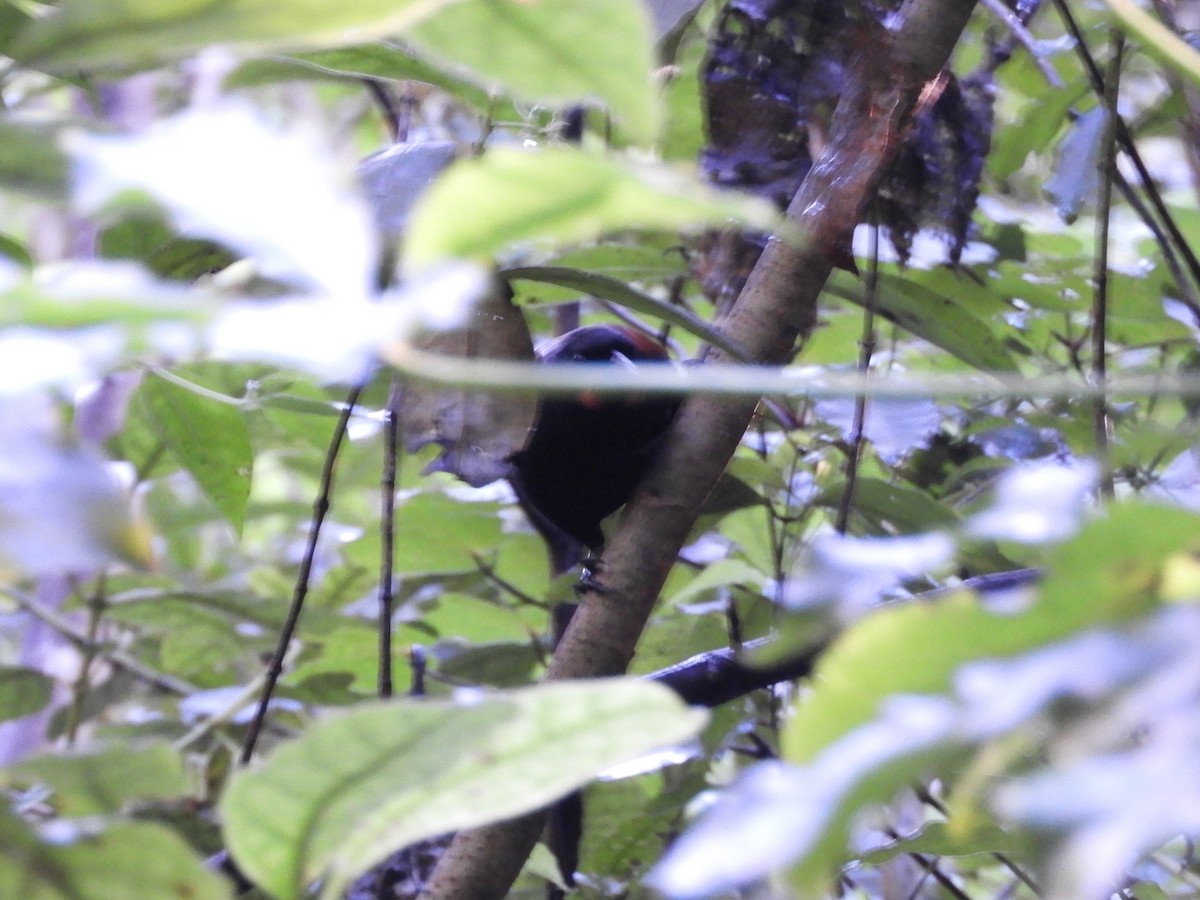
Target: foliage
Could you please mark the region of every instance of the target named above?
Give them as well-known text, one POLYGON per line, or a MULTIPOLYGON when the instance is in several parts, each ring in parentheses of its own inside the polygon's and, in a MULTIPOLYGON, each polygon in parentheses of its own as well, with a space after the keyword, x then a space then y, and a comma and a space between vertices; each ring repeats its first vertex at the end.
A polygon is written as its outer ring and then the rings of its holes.
MULTIPOLYGON (((721 373, 690 365, 659 379, 587 377, 426 355, 430 332, 462 326, 499 273, 538 338, 571 320, 637 316, 689 359, 713 343, 735 358, 695 264, 709 228, 777 229, 782 240, 803 241, 763 199, 714 190, 699 172, 705 44, 722 6, 684 2, 185 2, 69 0, 0 6, 0 779, 0 897, 225 897, 234 887, 201 862, 224 847, 271 896, 332 895, 402 845, 524 813, 586 785, 580 896, 824 896, 841 886, 864 896, 924 896, 949 883, 960 895, 1169 896, 1195 890, 1200 873, 1188 847, 1200 833, 1199 634, 1200 467, 1194 394, 1200 311, 1187 245, 1157 237, 1127 202, 1112 209, 1107 311, 1093 307, 1097 183, 1080 159, 1102 156, 1110 121, 1053 9, 996 72, 995 119, 970 241, 950 267, 945 241, 919 232, 902 266, 860 230, 856 274, 835 274, 797 371, 721 373), (769 396, 670 576, 627 679, 544 685, 552 607, 573 597, 503 482, 469 488, 439 469, 434 446, 399 455, 395 491, 380 492, 396 395, 424 377, 448 380, 465 405, 475 388, 733 390, 769 396), (809 682, 755 693, 702 715, 640 677, 702 652, 765 636, 768 663, 830 641, 809 682), (291 600, 307 591, 252 765, 238 762, 291 600), (1104 373, 1151 378, 1098 399, 1084 388, 1104 373), (1016 589, 996 592, 966 579, 1029 568, 1016 589), (833 383, 859 366, 871 374, 867 400, 833 383), (390 601, 390 643, 378 637, 381 594, 390 601), (388 152, 392 129, 421 151, 388 152)), ((1130 22, 1120 107, 1185 242, 1200 242, 1200 218, 1178 124, 1193 116, 1196 54, 1130 4, 1111 13, 1072 3, 1086 46, 1104 58, 1116 23, 1130 22)), ((955 69, 972 73, 1010 35, 981 9, 961 42, 955 69)), ((559 876, 544 853, 527 863, 518 891, 559 876)))

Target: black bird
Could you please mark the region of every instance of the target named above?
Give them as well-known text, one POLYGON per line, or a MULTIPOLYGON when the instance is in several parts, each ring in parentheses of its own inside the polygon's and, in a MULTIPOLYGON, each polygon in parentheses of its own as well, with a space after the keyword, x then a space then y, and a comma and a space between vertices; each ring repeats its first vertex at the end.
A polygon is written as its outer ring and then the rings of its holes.
MULTIPOLYGON (((576 397, 543 398, 527 445, 511 457, 512 469, 509 479, 524 510, 549 545, 555 571, 567 571, 581 560, 583 547, 596 552, 604 545, 600 523, 626 502, 650 466, 679 407, 679 398, 664 396, 602 398, 586 394, 576 397)), ((666 348, 658 341, 632 328, 611 324, 578 327, 546 345, 537 354, 542 363, 632 364, 667 361, 666 348)))

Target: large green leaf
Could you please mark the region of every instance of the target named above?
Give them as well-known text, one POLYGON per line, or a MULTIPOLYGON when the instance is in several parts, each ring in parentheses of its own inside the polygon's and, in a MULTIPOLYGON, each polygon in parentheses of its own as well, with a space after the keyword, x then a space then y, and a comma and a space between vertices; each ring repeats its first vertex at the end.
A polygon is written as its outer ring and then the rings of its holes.
POLYGON ((179 753, 165 744, 155 744, 144 747, 117 746, 95 753, 34 757, 4 771, 3 779, 9 783, 43 782, 54 790, 50 801, 60 815, 71 817, 116 813, 130 801, 185 797, 189 787, 179 753))
MULTIPOLYGON (((868 522, 874 533, 889 534, 897 532, 907 534, 954 527, 959 521, 950 508, 937 502, 926 493, 899 483, 890 483, 876 478, 859 478, 855 485, 853 512, 868 522)), ((823 489, 813 503, 836 510, 846 489, 845 481, 839 481, 823 489)))
POLYGON ((153 420, 159 435, 183 467, 189 471, 206 494, 240 535, 250 488, 253 457, 246 421, 240 410, 156 373, 144 379, 138 391, 138 400, 153 420))
POLYGON ((349 45, 399 32, 452 0, 358 0, 352 3, 331 3, 326 0, 105 0, 63 0, 51 14, 35 20, 15 39, 9 52, 24 63, 50 71, 69 72, 93 68, 129 69, 148 67, 192 54, 210 44, 232 45, 244 50, 298 49, 349 45))
MULTIPOLYGON (((1012 372, 1017 370, 1016 362, 989 325, 952 300, 910 280, 880 275, 875 308, 907 330, 948 352, 964 362, 981 370, 1012 372)), ((848 275, 838 272, 829 279, 827 291, 862 306, 866 301, 863 288, 848 275)))
POLYGON ((479 159, 463 161, 451 167, 423 196, 411 215, 406 253, 408 267, 417 269, 453 258, 491 257, 518 244, 580 242, 628 229, 677 230, 737 222, 769 231, 779 218, 768 203, 719 192, 675 169, 565 148, 537 151, 495 149, 479 159))
POLYGON ((558 266, 528 266, 505 270, 502 274, 508 280, 531 280, 567 287, 589 295, 605 299, 638 313, 647 314, 677 325, 695 336, 724 350, 736 359, 749 362, 749 356, 720 331, 698 316, 684 308, 653 296, 619 279, 606 275, 558 266))
POLYGON ((503 92, 530 101, 556 105, 596 99, 608 107, 625 133, 636 143, 649 146, 657 136, 661 117, 659 98, 650 77, 655 63, 651 23, 640 0, 607 0, 602 4, 583 0, 541 0, 521 3, 498 0, 468 0, 444 7, 415 28, 408 36, 421 47, 449 62, 462 64, 503 92))
POLYGON ((834 643, 818 665, 811 694, 800 704, 785 733, 785 757, 797 762, 809 761, 832 742, 873 717, 885 698, 900 694, 945 692, 955 669, 970 660, 1017 654, 1065 637, 1081 629, 1125 620, 1148 611, 1158 602, 1157 587, 1163 563, 1174 554, 1194 548, 1200 528, 1198 517, 1182 510, 1142 504, 1122 504, 1053 553, 1037 602, 1020 614, 1004 615, 991 611, 969 595, 957 595, 935 603, 913 604, 881 611, 859 622, 834 643))
POLYGON ((397 848, 447 832, 512 817, 543 806, 595 777, 599 772, 649 751, 693 737, 706 720, 705 712, 687 708, 671 691, 632 678, 586 682, 558 683, 456 702, 412 701, 372 703, 329 718, 275 753, 262 768, 242 771, 232 779, 221 805, 228 845, 241 868, 260 885, 279 898, 299 897, 312 880, 322 876, 324 897, 337 897, 350 879, 397 848))
POLYGON ((128 900, 132 898, 187 898, 191 900, 229 900, 229 883, 216 873, 207 870, 184 840, 166 828, 144 823, 121 824, 67 844, 44 844, 21 822, 5 812, 0 813, 0 896, 25 900, 128 900))

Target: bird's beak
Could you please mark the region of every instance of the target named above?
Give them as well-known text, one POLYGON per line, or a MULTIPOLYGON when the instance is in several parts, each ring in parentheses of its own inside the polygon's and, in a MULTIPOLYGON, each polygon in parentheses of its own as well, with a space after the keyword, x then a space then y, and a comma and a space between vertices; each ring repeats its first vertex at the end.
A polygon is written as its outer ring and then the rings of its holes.
POLYGON ((623 367, 629 370, 637 370, 637 365, 625 355, 618 351, 614 351, 610 358, 611 362, 615 364, 623 367))

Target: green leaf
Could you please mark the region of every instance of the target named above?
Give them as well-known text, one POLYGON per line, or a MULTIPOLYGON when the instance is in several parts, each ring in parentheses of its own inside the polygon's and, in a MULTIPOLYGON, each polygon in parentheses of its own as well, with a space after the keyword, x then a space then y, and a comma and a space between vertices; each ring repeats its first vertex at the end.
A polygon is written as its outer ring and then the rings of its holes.
MULTIPOLYGON (((950 353, 967 364, 984 371, 1016 372, 1017 364, 991 327, 951 299, 909 280, 881 275, 876 300, 876 309, 905 329, 950 353)), ((847 273, 837 272, 829 279, 827 290, 835 296, 842 297, 861 306, 866 303, 863 287, 847 273)))
POLYGON ((186 322, 202 322, 208 315, 194 303, 183 303, 178 287, 155 281, 146 273, 122 272, 112 263, 65 264, 54 276, 47 277, 45 270, 32 272, 0 292, 0 326, 19 325, 59 329, 83 328, 101 325, 121 325, 133 327, 171 321, 186 322))
POLYGON ((385 42, 338 48, 291 56, 277 56, 247 60, 225 79, 225 88, 235 88, 257 86, 276 82, 318 78, 333 79, 353 79, 372 78, 391 81, 417 81, 438 86, 453 94, 458 101, 482 110, 493 108, 494 99, 485 88, 458 73, 449 73, 446 69, 416 55, 406 48, 385 42))
POLYGON ((215 872, 208 871, 184 840, 164 827, 143 823, 114 825, 101 833, 64 845, 42 844, 17 818, 0 811, 0 896, 25 900, 124 900, 131 898, 186 898, 190 900, 229 900, 229 883, 215 872))
POLYGON ((527 266, 504 270, 501 275, 509 280, 530 280, 567 287, 589 295, 605 299, 636 312, 654 316, 665 322, 675 324, 697 337, 722 349, 736 359, 749 362, 748 354, 705 320, 686 309, 646 293, 617 278, 577 269, 552 266, 527 266))
POLYGON ((362 0, 351 3, 331 3, 321 0, 63 0, 51 14, 34 20, 17 38, 8 52, 28 65, 53 72, 72 72, 97 68, 125 70, 150 67, 187 56, 211 44, 231 45, 245 52, 287 48, 300 49, 347 45, 400 32, 450 0, 430 3, 417 0, 362 0))
POLYGON ((491 0, 469 0, 444 6, 407 35, 420 47, 447 61, 465 66, 498 90, 527 101, 555 105, 597 100, 608 108, 625 134, 634 142, 649 147, 657 138, 661 120, 661 104, 650 75, 655 67, 652 28, 643 4, 637 0, 608 0, 599 4, 583 0, 542 0, 522 3, 491 0))
POLYGON ((205 493, 240 535, 250 488, 253 457, 246 421, 239 409, 226 403, 181 386, 156 372, 144 379, 138 391, 137 398, 154 422, 159 435, 179 462, 195 479, 205 493))
POLYGON ((940 601, 885 609, 859 622, 837 640, 819 662, 811 693, 799 706, 783 738, 785 759, 806 762, 838 738, 872 718, 885 698, 900 694, 942 693, 948 689, 952 673, 964 663, 981 658, 1012 656, 1063 638, 1079 630, 1125 620, 1149 611, 1157 602, 1163 563, 1174 554, 1196 547, 1200 517, 1174 508, 1132 503, 1112 506, 1105 518, 1090 524, 1080 535, 1054 550, 1036 602, 1021 613, 1005 616, 986 609, 970 594, 957 594, 940 601))
POLYGON ((476 570, 478 566, 476 561, 500 542, 501 526, 494 504, 465 503, 443 495, 427 493, 416 496, 399 506, 395 537, 396 571, 408 576, 476 570))
POLYGON ((996 179, 1007 179, 1021 168, 1029 154, 1044 151, 1054 137, 1069 120, 1068 110, 1091 92, 1090 84, 1082 77, 1060 90, 1042 91, 1023 108, 1021 117, 1017 123, 999 130, 995 145, 988 155, 986 166, 996 179))
MULTIPOLYGON (((284 683, 288 685, 302 685, 308 680, 330 675, 345 677, 347 690, 356 692, 362 696, 370 696, 377 690, 379 638, 376 628, 363 622, 351 621, 340 625, 327 634, 306 639, 306 652, 297 666, 285 676, 284 683)), ((411 671, 406 659, 406 644, 421 637, 404 626, 393 637, 393 656, 394 688, 398 693, 408 690, 411 671)))
POLYGON ((66 817, 80 817, 118 812, 128 802, 182 797, 188 792, 188 786, 179 754, 166 744, 154 744, 146 747, 116 746, 95 753, 36 757, 4 770, 2 779, 9 783, 44 783, 54 789, 53 804, 60 815, 66 817))
POLYGON ((641 164, 566 147, 536 151, 495 149, 479 159, 462 161, 450 167, 419 201, 411 216, 406 260, 409 267, 416 270, 452 258, 490 257, 517 244, 533 242, 569 243, 595 239, 607 233, 628 229, 677 230, 737 222, 769 231, 779 218, 772 208, 763 201, 717 192, 705 183, 664 166, 641 164))
POLYGON ((0 182, 29 194, 58 198, 65 195, 67 187, 67 161, 54 144, 54 132, 48 128, 0 122, 0 182))
POLYGON ((516 610, 466 594, 446 592, 439 594, 435 607, 423 616, 422 621, 442 638, 481 643, 505 641, 527 643, 537 628, 545 625, 545 613, 527 608, 516 610))
POLYGON ((1006 829, 993 822, 983 822, 969 831, 952 827, 947 822, 929 822, 917 834, 902 839, 884 849, 873 851, 863 858, 865 862, 877 863, 909 853, 935 854, 939 856, 963 856, 981 853, 1016 853, 1028 851, 1027 842, 1022 840, 1010 829, 1006 829))
POLYGON ((707 718, 703 712, 687 708, 667 689, 633 679, 551 684, 459 702, 409 701, 369 704, 321 722, 302 737, 280 748, 261 768, 239 772, 230 783, 221 804, 228 846, 245 873, 278 898, 297 898, 315 878, 324 878, 324 897, 338 896, 349 880, 397 848, 447 832, 509 818, 540 807, 582 785, 607 768, 695 735, 707 718))
MULTIPOLYGON (((925 492, 900 484, 892 484, 879 479, 859 478, 855 486, 853 512, 869 522, 874 534, 909 534, 957 526, 958 520, 951 509, 933 499, 925 492)), ((838 507, 845 489, 845 481, 840 481, 825 488, 814 502, 818 505, 833 509, 838 507)))
POLYGON ((1141 42, 1147 51, 1196 85, 1200 85, 1200 53, 1180 37, 1147 12, 1128 0, 1106 0, 1107 4, 1123 26, 1141 42))
POLYGON ((0 721, 20 718, 40 711, 49 703, 54 682, 41 672, 29 668, 14 666, 0 666, 0 721))

